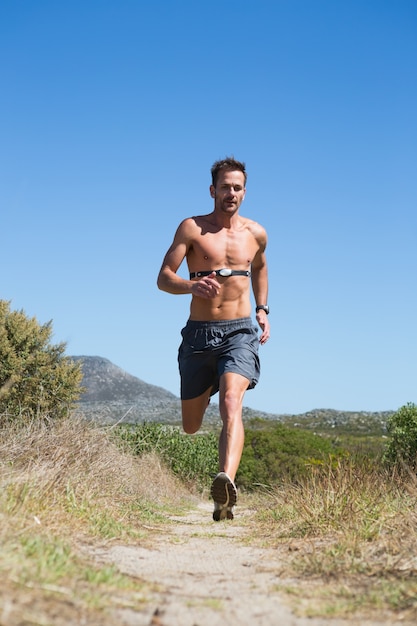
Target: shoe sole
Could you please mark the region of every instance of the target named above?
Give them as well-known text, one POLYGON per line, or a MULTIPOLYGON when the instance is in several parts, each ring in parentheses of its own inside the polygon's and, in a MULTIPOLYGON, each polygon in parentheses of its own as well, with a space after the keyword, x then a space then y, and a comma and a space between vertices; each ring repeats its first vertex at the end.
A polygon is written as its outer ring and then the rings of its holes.
POLYGON ((221 508, 213 512, 213 521, 219 521, 223 519, 227 519, 232 520, 234 516, 233 517, 232 507, 236 504, 237 498, 237 493, 235 485, 225 473, 220 473, 215 478, 211 487, 211 496, 215 502, 221 506, 221 508))
POLYGON ((223 509, 215 510, 213 513, 213 520, 217 522, 225 519, 229 520, 233 520, 234 519, 234 515, 231 509, 227 508, 221 508, 223 509))

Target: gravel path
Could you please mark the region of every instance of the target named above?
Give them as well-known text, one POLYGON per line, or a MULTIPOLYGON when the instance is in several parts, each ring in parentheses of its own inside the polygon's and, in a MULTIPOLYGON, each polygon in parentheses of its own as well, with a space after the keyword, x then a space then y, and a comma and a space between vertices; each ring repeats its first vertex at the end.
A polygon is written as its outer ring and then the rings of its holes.
MULTIPOLYGON (((103 563, 113 563, 122 572, 136 577, 151 584, 150 590, 146 594, 147 601, 141 608, 117 610, 118 623, 128 626, 269 626, 277 624, 285 626, 348 626, 350 621, 299 618, 292 613, 276 589, 282 565, 276 551, 246 546, 243 540, 248 530, 238 521, 243 519, 245 512, 239 511, 233 522, 226 521, 215 523, 211 520, 211 504, 203 502, 186 517, 172 518, 173 523, 156 540, 152 549, 130 546, 113 546, 94 550, 95 559, 103 563)), ((360 626, 371 626, 371 622, 362 622, 360 626)))

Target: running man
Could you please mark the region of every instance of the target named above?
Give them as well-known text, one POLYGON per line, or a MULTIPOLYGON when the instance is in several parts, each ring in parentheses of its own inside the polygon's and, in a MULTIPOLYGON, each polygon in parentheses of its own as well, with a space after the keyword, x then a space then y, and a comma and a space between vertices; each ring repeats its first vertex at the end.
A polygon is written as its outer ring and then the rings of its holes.
POLYGON ((211 170, 212 179, 210 194, 214 201, 214 209, 210 214, 191 217, 182 221, 164 258, 157 282, 159 289, 172 294, 191 294, 190 317, 181 332, 183 339, 177 354, 181 379, 182 422, 184 431, 189 434, 196 433, 201 427, 205 411, 213 394, 219 391, 219 408, 223 426, 219 440, 219 472, 212 483, 211 494, 214 501, 213 520, 233 519, 233 508, 237 500, 237 490, 234 482, 241 458, 244 444, 244 428, 242 418, 243 397, 247 389, 254 388, 258 381, 260 372, 258 346, 266 343, 270 335, 268 297, 268 278, 266 256, 267 235, 265 229, 253 220, 241 216, 238 211, 245 196, 247 175, 244 164, 230 157, 214 163, 211 170), (251 318, 251 285, 256 305, 256 320, 261 330, 260 336, 251 318), (189 280, 178 276, 177 271, 185 258, 188 266, 189 280))

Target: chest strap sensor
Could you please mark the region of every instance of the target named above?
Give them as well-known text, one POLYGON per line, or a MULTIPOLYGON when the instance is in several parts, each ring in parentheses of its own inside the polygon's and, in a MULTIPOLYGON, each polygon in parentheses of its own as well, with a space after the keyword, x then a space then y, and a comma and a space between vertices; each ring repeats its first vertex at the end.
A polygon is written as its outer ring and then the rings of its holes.
POLYGON ((210 275, 213 271, 217 275, 222 277, 237 276, 244 276, 251 277, 251 271, 247 270, 234 270, 227 268, 221 268, 223 269, 205 271, 193 272, 190 273, 190 279, 203 277, 210 275))

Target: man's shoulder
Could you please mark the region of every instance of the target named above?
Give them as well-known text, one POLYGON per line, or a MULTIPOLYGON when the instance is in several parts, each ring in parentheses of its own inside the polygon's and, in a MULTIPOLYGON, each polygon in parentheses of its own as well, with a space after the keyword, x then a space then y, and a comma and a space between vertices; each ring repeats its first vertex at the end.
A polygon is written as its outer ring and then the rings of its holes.
POLYGON ((264 227, 260 224, 254 220, 250 218, 243 218, 245 227, 248 228, 255 237, 259 236, 263 236, 266 232, 264 227))
POLYGON ((180 228, 189 231, 201 231, 201 228, 209 223, 210 223, 210 217, 211 213, 206 215, 201 215, 188 217, 183 220, 180 225, 180 228))
POLYGON ((186 241, 190 244, 194 241, 198 240, 201 235, 201 233, 207 230, 208 218, 209 216, 202 215, 200 216, 196 216, 188 217, 182 220, 177 229, 176 238, 180 240, 186 241))
POLYGON ((202 221, 209 221, 212 214, 210 213, 211 214, 198 215, 190 216, 183 219, 182 223, 187 224, 197 224, 202 221))

